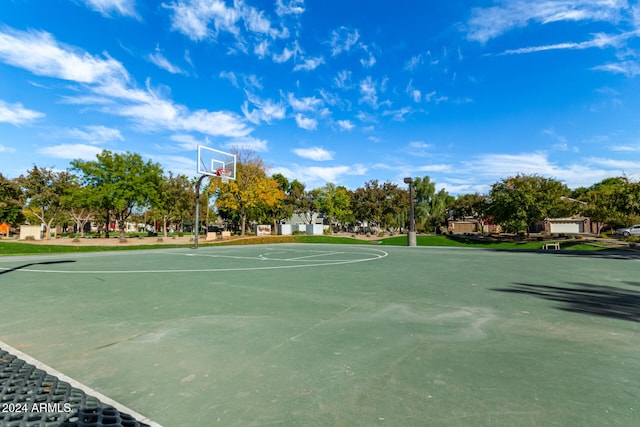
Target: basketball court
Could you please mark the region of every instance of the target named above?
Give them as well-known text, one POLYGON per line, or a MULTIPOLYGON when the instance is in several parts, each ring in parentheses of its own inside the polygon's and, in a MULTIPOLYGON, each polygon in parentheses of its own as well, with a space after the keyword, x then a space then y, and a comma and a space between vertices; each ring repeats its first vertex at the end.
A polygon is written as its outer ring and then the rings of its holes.
POLYGON ((0 349, 7 345, 111 400, 150 423, 166 426, 366 426, 377 425, 404 426, 632 426, 640 420, 640 292, 639 259, 628 256, 442 248, 283 244, 279 245, 210 247, 27 257, 0 257, 0 349))

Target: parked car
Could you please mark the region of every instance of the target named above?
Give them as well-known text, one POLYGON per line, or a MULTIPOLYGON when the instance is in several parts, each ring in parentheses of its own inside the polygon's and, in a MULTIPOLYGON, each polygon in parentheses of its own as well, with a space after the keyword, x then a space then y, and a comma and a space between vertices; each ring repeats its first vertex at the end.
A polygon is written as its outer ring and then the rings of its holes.
POLYGON ((213 225, 209 225, 207 231, 208 232, 214 232, 216 233, 224 231, 224 227, 213 225))
POLYGON ((636 224, 638 225, 633 225, 629 227, 618 229, 615 232, 616 235, 621 235, 625 237, 628 237, 632 235, 639 235, 640 237, 640 224, 636 224))

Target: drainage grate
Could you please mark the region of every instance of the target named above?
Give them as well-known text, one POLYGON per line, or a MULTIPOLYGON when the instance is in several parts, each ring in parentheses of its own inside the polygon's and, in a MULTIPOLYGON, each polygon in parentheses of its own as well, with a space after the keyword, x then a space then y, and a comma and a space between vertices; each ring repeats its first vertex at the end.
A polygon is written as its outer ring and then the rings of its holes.
POLYGON ((130 415, 123 413, 63 381, 5 351, 0 348, 0 427, 149 427, 149 425, 137 421, 130 415))

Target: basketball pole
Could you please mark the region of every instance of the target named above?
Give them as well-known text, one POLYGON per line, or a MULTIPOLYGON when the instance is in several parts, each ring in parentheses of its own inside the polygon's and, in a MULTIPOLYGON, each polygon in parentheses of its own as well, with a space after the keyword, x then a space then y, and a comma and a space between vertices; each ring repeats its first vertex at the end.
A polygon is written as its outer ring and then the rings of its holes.
POLYGON ((195 230, 194 241, 194 245, 193 249, 198 249, 199 225, 199 205, 200 189, 202 182, 208 175, 201 175, 201 176, 196 183, 196 189, 195 187, 196 193, 195 206, 195 222, 194 226, 195 230))

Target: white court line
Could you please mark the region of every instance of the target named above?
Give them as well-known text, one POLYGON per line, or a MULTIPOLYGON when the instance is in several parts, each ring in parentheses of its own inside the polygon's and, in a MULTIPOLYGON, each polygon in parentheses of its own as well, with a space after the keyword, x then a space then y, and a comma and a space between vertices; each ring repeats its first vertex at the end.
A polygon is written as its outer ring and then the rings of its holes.
POLYGON ((103 403, 113 407, 122 413, 127 414, 133 417, 138 421, 149 425, 152 427, 162 427, 161 425, 151 420, 147 417, 106 396, 99 392, 65 375, 51 367, 5 343, 0 340, 0 348, 34 366, 57 378, 62 381, 69 383, 71 386, 81 390, 87 394, 96 398, 103 403))
POLYGON ((285 259, 288 261, 304 259, 315 257, 328 256, 328 255, 345 254, 345 252, 328 252, 326 253, 321 253, 313 255, 304 256, 292 258, 285 259))
MULTIPOLYGON (((319 263, 273 266, 247 267, 232 267, 214 268, 198 269, 186 268, 182 269, 150 270, 89 270, 79 271, 23 268, 15 269, 15 273, 23 272, 55 274, 130 274, 175 273, 214 272, 237 271, 274 270, 313 267, 317 267, 352 264, 378 260, 389 256, 387 252, 377 249, 373 249, 368 253, 358 252, 349 252, 349 254, 356 254, 365 255, 368 257, 354 260, 337 260, 331 261, 317 260, 319 263)), ((240 259, 248 259, 254 261, 261 261, 256 257, 250 258, 244 257, 240 257, 240 259)), ((0 267, 0 271, 14 270, 14 267, 9 268, 0 267)), ((184 253, 172 253, 176 255, 184 255, 184 253)), ((281 260, 272 260, 275 261, 286 261, 286 259, 281 260)), ((196 255, 206 257, 210 255, 196 255)), ((306 262, 313 262, 311 259, 306 262)))

